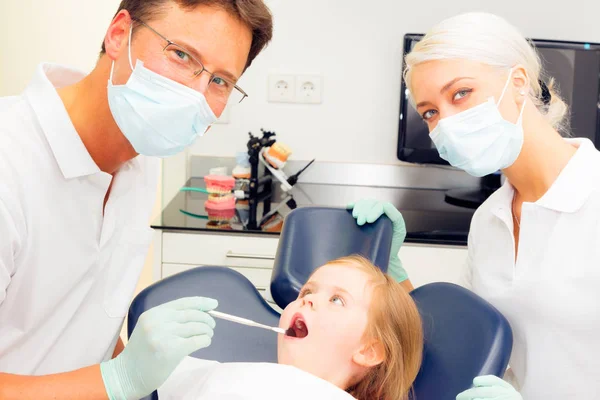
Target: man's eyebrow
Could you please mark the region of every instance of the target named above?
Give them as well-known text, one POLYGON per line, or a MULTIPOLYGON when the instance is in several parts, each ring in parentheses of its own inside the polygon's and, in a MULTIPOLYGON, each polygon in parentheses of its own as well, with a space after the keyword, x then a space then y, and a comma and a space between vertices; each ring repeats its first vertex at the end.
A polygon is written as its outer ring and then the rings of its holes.
MULTIPOLYGON (((171 42, 187 52, 204 66, 204 62, 202 62, 202 57, 200 53, 189 43, 184 40, 181 40, 177 42, 171 42)), ((225 70, 218 70, 216 71, 209 71, 212 73, 222 77, 236 83, 240 79, 236 75, 229 71, 225 70)))

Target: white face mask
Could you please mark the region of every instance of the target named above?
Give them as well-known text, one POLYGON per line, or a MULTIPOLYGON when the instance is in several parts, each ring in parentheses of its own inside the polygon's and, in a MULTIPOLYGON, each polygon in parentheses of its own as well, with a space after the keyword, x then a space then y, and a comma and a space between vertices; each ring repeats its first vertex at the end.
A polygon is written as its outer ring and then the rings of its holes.
POLYGON ((129 40, 129 61, 132 72, 125 85, 113 85, 112 81, 113 77, 114 61, 111 68, 110 79, 108 83, 108 101, 112 115, 120 129, 137 153, 148 156, 166 157, 179 153, 194 142, 197 137, 203 135, 211 124, 217 120, 204 95, 188 87, 147 69, 139 59, 133 67, 131 56, 131 29, 129 40))
POLYGON ((515 162, 521 151, 524 138, 522 123, 522 118, 525 105, 525 100, 516 124, 505 120, 499 111, 498 107, 504 96, 511 80, 513 70, 511 70, 507 81, 497 104, 492 96, 484 103, 447 118, 441 119, 435 129, 429 134, 441 157, 453 166, 463 170, 473 176, 481 177, 506 168, 510 166, 515 162))

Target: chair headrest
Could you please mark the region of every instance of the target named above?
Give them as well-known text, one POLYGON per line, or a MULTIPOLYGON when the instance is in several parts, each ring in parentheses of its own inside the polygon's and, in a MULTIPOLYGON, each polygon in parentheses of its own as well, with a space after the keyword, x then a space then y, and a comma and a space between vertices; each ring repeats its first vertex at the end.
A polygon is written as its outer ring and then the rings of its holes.
POLYGON ((296 299, 300 289, 317 268, 337 258, 357 254, 364 256, 387 273, 393 231, 391 221, 384 216, 374 223, 358 226, 350 211, 344 209, 315 207, 298 208, 287 216, 281 235, 272 275, 271 284, 271 294, 274 300, 281 308, 285 308, 288 304, 296 299))

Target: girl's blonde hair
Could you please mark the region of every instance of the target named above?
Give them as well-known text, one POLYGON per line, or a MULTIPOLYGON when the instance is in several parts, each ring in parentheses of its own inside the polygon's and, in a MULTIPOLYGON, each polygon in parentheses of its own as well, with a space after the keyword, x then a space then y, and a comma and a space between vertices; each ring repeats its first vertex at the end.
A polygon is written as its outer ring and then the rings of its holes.
POLYGON ((517 65, 522 65, 526 70, 530 82, 529 97, 548 122, 557 130, 564 134, 568 134, 569 128, 567 120, 568 106, 561 98, 555 86, 554 80, 546 75, 542 68, 539 54, 531 43, 513 26, 504 19, 493 14, 477 12, 463 14, 446 19, 431 29, 406 57, 404 76, 407 87, 411 89, 411 74, 413 67, 422 63, 435 60, 462 59, 475 61, 507 71, 517 65), (547 86, 551 95, 550 103, 545 105, 542 99, 542 89, 540 83, 540 79, 548 82, 547 86))
POLYGON ((362 380, 347 390, 351 395, 360 400, 404 400, 408 397, 421 365, 423 349, 423 334, 420 316, 417 308, 411 297, 401 285, 362 256, 355 255, 337 259, 325 265, 342 265, 354 268, 366 273, 370 278, 370 284, 373 291, 371 303, 369 310, 369 322, 364 337, 369 340, 374 340, 383 345, 384 353, 384 359, 382 363, 372 368, 362 380))

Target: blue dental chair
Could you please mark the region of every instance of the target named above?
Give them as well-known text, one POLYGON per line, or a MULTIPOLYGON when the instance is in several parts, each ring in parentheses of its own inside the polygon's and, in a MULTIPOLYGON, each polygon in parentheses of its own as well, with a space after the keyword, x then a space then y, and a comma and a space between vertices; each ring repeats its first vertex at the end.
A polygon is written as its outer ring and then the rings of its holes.
POLYGON ((509 323, 501 313, 483 299, 466 289, 454 284, 438 282, 425 285, 417 288, 410 293, 417 305, 422 320, 424 335, 424 351, 421 369, 413 385, 413 400, 455 400, 457 394, 471 387, 473 378, 482 375, 494 375, 502 377, 507 367, 512 349, 513 337, 509 323))
MULTIPOLYGON (((452 284, 436 283, 418 288, 412 293, 423 319, 425 342, 423 365, 414 386, 414 400, 454 400, 458 393, 470 387, 473 378, 478 375, 490 374, 502 376, 507 365, 512 347, 512 334, 506 320, 490 305, 469 291, 452 284)), ((287 217, 281 236, 272 276, 271 293, 274 300, 282 308, 295 299, 300 288, 314 270, 332 259, 353 254, 361 254, 386 272, 389 259, 393 224, 386 218, 381 218, 374 224, 358 227, 349 211, 338 209, 314 208, 301 208, 294 211, 287 217)), ((132 302, 128 316, 128 333, 130 337, 141 314, 150 308, 175 299, 188 296, 214 297, 220 301, 218 310, 254 320, 272 326, 277 326, 279 315, 262 297, 253 285, 241 274, 231 269, 222 267, 202 267, 186 271, 158 282, 142 291, 132 302)), ((219 319, 211 347, 196 352, 191 356, 223 362, 277 362, 277 334, 261 329, 250 328, 219 319)), ((155 391, 148 399, 159 399, 155 391)))
MULTIPOLYGON (((349 211, 341 209, 321 208, 296 208, 286 219, 279 245, 274 267, 272 290, 282 299, 295 299, 300 288, 316 268, 335 258, 352 254, 360 254, 385 270, 389 259, 392 234, 392 225, 390 219, 382 218, 374 224, 359 227, 349 211), (287 282, 292 282, 293 286, 286 288, 287 282)), ((246 277, 234 270, 222 267, 201 267, 186 271, 164 279, 145 289, 137 295, 130 306, 128 317, 128 337, 130 337, 141 314, 152 307, 183 297, 192 296, 212 297, 219 301, 219 311, 239 316, 272 326, 278 326, 279 314, 263 298, 246 277)), ((195 357, 223 362, 277 362, 277 334, 266 330, 251 328, 219 319, 211 346, 191 354, 195 357)), ((149 399, 159 399, 155 392, 149 399)))

